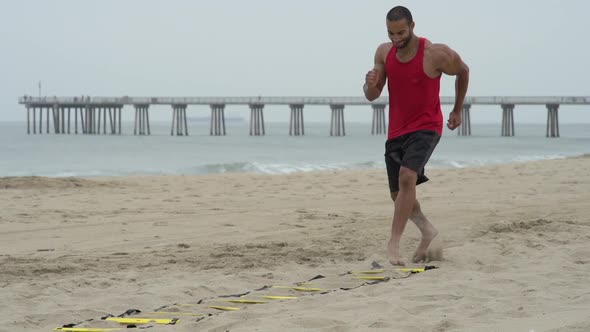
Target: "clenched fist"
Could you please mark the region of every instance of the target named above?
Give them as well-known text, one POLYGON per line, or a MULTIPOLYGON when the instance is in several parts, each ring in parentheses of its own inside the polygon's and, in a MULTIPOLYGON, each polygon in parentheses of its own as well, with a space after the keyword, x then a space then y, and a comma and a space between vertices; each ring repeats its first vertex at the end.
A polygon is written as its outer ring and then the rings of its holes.
POLYGON ((366 73, 366 75, 365 82, 368 88, 369 87, 373 88, 377 87, 378 82, 379 80, 378 71, 375 69, 374 69, 366 73))
POLYGON ((460 111, 453 111, 449 114, 449 118, 447 123, 447 127, 452 130, 453 130, 460 126, 462 122, 462 117, 460 111))

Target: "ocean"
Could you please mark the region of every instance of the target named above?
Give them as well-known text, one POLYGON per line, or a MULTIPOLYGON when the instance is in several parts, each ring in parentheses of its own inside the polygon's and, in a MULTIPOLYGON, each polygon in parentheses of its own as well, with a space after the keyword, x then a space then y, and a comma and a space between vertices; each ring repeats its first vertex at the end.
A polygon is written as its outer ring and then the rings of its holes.
MULTIPOLYGON (((209 136, 209 123, 196 121, 189 123, 189 136, 170 136, 170 122, 151 122, 151 136, 133 136, 133 122, 123 123, 123 135, 65 135, 47 134, 27 135, 25 122, 0 122, 0 176, 17 176, 80 177, 164 174, 178 175, 239 172, 282 174, 297 172, 335 170, 384 169, 384 151, 385 135, 371 135, 371 123, 346 123, 346 137, 329 137, 330 123, 305 123, 305 136, 288 136, 289 124, 285 122, 266 123, 266 136, 249 136, 249 125, 248 121, 227 123, 227 136, 209 136)), ((480 124, 472 123, 472 136, 460 137, 454 132, 446 131, 426 168, 454 168, 560 158, 590 153, 590 124, 560 124, 560 138, 545 138, 545 124, 530 124, 516 123, 514 137, 501 137, 500 123, 480 124)))

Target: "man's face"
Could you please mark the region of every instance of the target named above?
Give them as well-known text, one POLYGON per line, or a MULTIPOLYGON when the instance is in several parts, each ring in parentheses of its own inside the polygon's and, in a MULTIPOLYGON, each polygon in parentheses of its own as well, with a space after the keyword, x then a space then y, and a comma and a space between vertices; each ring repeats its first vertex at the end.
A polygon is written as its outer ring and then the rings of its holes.
POLYGON ((401 49, 406 47, 413 36, 414 22, 410 23, 409 24, 407 19, 402 19, 400 20, 392 21, 386 20, 386 23, 390 40, 391 40, 396 48, 401 49))

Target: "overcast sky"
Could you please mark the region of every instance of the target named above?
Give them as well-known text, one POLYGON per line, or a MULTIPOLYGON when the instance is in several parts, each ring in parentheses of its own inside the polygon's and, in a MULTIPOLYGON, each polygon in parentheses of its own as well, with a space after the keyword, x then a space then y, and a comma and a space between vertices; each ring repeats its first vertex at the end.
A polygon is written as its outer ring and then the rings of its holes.
MULTIPOLYGON (((123 96, 361 96, 365 73, 372 68, 375 49, 380 43, 388 41, 384 15, 395 5, 405 5, 412 11, 416 24, 415 33, 437 43, 444 43, 457 51, 471 68, 471 78, 468 95, 477 96, 505 95, 590 95, 590 18, 590 1, 508 0, 483 1, 465 0, 381 1, 341 0, 337 1, 303 0, 291 1, 269 0, 185 0, 107 0, 93 1, 71 0, 0 0, 0 37, 2 48, 0 66, 0 121, 26 120, 24 108, 16 102, 23 94, 38 96, 38 82, 42 81, 42 94, 50 96, 123 96)), ((560 122, 590 122, 590 107, 563 106, 560 111, 560 122)), ((516 121, 544 123, 546 119, 545 107, 516 107, 515 112, 516 121)), ((476 107, 472 107, 472 122, 500 122, 501 108, 476 107)), ((329 121, 329 108, 308 107, 305 113, 306 120, 329 121)), ((287 106, 264 109, 266 119, 288 121, 287 106)), ((345 112, 348 120, 370 120, 370 109, 352 107, 345 112)), ((454 95, 454 78, 446 76, 442 79, 441 95, 454 95)), ((172 112, 165 108, 150 112, 151 119, 168 119, 172 112)), ((189 107, 189 114, 206 115, 209 111, 204 107, 189 107)), ((247 111, 234 106, 237 115, 247 111)), ((230 106, 226 112, 233 114, 230 106)))

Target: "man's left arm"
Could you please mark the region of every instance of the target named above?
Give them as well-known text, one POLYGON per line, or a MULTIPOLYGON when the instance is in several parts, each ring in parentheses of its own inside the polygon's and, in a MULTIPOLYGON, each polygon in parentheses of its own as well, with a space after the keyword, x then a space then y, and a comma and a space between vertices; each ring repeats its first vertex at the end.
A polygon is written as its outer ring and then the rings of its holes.
POLYGON ((455 87, 455 101, 453 109, 449 118, 449 122, 448 126, 450 129, 454 129, 460 125, 461 121, 461 111, 468 88, 469 78, 469 67, 463 61, 457 52, 445 45, 441 45, 438 61, 439 65, 439 70, 444 73, 451 76, 456 76, 455 87))

